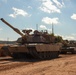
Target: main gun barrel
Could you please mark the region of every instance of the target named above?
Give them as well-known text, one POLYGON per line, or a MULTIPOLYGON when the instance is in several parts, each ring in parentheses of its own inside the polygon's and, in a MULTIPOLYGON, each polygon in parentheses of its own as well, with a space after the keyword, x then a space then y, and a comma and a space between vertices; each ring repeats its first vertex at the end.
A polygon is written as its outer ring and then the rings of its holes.
POLYGON ((24 36, 20 31, 20 30, 14 27, 3 19, 2 17, 0 20, 11 28, 17 33, 23 37, 24 36))

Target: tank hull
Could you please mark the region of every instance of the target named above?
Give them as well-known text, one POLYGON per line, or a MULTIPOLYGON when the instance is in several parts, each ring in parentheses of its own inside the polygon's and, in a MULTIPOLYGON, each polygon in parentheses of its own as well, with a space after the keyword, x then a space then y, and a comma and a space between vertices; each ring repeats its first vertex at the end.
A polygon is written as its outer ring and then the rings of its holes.
POLYGON ((66 48, 62 48, 60 53, 62 54, 73 53, 71 54, 76 54, 76 47, 64 47, 66 48))
POLYGON ((30 55, 35 58, 42 59, 48 59, 57 58, 59 55, 60 49, 60 45, 56 44, 29 44, 25 45, 20 45, 22 46, 18 45, 16 46, 12 45, 14 46, 9 46, 8 49, 10 53, 13 58, 17 58, 26 57, 30 55))

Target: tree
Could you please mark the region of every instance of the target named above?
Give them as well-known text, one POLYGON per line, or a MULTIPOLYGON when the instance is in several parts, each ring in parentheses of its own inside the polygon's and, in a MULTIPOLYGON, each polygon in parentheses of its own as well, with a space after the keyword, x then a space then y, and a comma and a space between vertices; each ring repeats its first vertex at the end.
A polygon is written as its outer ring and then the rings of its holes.
POLYGON ((62 42, 63 40, 61 36, 55 36, 55 42, 62 42))

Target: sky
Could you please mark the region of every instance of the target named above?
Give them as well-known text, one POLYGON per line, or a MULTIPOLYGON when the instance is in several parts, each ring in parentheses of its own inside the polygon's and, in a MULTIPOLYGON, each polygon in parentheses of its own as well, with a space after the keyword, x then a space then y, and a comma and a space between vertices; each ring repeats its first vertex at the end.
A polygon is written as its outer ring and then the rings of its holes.
MULTIPOLYGON (((72 40, 76 40, 76 0, 0 0, 0 18, 3 18, 9 23, 16 28, 18 28, 21 32, 24 29, 28 29, 37 30, 35 29, 42 30, 48 30, 49 33, 53 32, 52 31, 52 23, 54 27, 54 34, 57 35, 61 36, 64 38, 62 39, 72 40), (37 27, 38 25, 38 29, 37 27)), ((9 27, 1 21, 0 22, 0 40, 9 40, 13 41, 18 39, 17 38, 21 37, 20 35, 15 32, 9 27)))

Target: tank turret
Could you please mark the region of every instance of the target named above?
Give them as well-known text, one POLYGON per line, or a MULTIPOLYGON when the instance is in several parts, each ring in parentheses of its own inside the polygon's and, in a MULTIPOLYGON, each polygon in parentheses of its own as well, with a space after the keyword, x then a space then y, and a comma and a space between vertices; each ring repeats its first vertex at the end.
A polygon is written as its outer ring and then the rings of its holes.
POLYGON ((32 32, 32 30, 22 30, 23 33, 20 32, 20 30, 17 28, 14 27, 3 19, 3 18, 1 18, 1 21, 4 22, 8 26, 13 29, 17 33, 21 36, 21 38, 18 38, 17 42, 22 44, 25 44, 25 43, 49 43, 50 41, 49 39, 51 38, 49 36, 47 32, 47 31, 44 32, 40 32, 37 30, 34 31, 33 34, 30 35, 29 33, 32 32), (23 33, 25 33, 23 34, 23 33), (47 38, 48 37, 48 38, 47 38))

